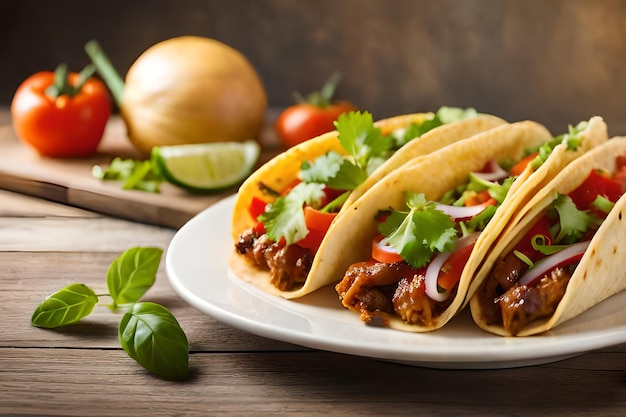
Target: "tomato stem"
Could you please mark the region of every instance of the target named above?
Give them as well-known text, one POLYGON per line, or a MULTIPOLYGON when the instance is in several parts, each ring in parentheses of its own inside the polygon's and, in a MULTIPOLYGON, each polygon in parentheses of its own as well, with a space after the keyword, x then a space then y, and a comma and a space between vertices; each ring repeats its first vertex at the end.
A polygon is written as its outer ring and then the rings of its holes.
POLYGON ((107 85, 117 105, 121 107, 123 91, 125 86, 124 81, 114 67, 110 60, 96 40, 90 40, 85 46, 85 50, 91 59, 97 71, 107 85))
POLYGON ((69 80, 69 72, 66 64, 62 62, 56 69, 54 73, 54 83, 46 89, 45 94, 50 98, 55 99, 62 95, 65 95, 71 98, 76 96, 81 90, 86 81, 92 76, 95 71, 95 67, 92 65, 87 65, 79 74, 77 85, 72 85, 69 80))
POLYGON ((329 78, 320 91, 315 91, 304 97, 298 92, 294 92, 294 100, 298 103, 307 103, 322 108, 330 106, 331 104, 336 87, 340 80, 341 76, 339 72, 334 72, 329 78))

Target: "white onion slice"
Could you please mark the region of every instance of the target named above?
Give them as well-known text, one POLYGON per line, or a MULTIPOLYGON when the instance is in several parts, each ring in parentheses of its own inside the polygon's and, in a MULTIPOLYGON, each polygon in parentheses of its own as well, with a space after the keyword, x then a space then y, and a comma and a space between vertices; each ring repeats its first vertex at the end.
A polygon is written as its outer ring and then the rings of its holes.
POLYGON ((478 177, 486 181, 495 181, 503 179, 509 176, 508 172, 501 167, 496 160, 490 160, 488 164, 489 172, 474 172, 473 174, 478 177))
POLYGON ((446 300, 449 295, 449 291, 439 292, 437 283, 440 271, 447 259, 455 252, 475 242, 480 234, 480 232, 475 232, 457 240, 455 244, 455 248, 451 251, 439 253, 428 266, 425 275, 425 279, 424 283, 425 287, 425 291, 428 296, 435 301, 441 302, 446 300))
POLYGON ((470 206, 458 206, 448 205, 436 203, 436 209, 450 216, 455 220, 464 219, 468 219, 473 217, 479 214, 485 210, 489 205, 487 204, 481 204, 470 206))
POLYGON ((572 245, 554 254, 542 259, 535 263, 533 267, 522 276, 518 282, 519 285, 533 286, 540 279, 553 269, 570 263, 585 252, 591 241, 583 241, 572 245))

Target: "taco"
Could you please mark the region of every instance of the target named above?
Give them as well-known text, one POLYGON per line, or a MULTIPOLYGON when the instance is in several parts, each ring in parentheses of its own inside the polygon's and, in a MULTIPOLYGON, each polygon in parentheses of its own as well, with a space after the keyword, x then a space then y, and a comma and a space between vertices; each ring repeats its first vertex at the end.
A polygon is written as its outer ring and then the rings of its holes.
POLYGON ((545 332, 578 315, 612 295, 626 289, 626 275, 621 261, 626 257, 626 247, 623 240, 626 235, 626 222, 623 218, 626 208, 626 138, 613 138, 574 161, 538 192, 516 215, 503 233, 493 250, 477 273, 477 280, 481 282, 469 304, 474 321, 484 330, 503 336, 526 336, 545 332))
POLYGON ((317 262, 316 254, 332 221, 357 199, 350 194, 364 192, 363 183, 370 175, 378 176, 377 172, 391 172, 410 158, 432 152, 449 144, 505 123, 502 119, 493 116, 477 114, 474 110, 443 108, 436 113, 422 113, 399 116, 374 123, 370 113, 353 112, 340 116, 336 124, 337 130, 300 144, 277 156, 253 173, 240 188, 233 212, 232 235, 235 243, 234 250, 229 259, 230 272, 268 292, 287 298, 299 297, 329 283, 323 279, 308 279, 317 262))
POLYGON ((475 272, 499 235, 518 208, 531 198, 535 189, 540 188, 554 175, 571 161, 607 139, 606 126, 600 118, 594 118, 555 138, 541 124, 527 121, 500 126, 412 161, 391 173, 369 190, 349 208, 350 214, 337 219, 328 233, 335 239, 327 239, 319 249, 320 267, 314 273, 337 278, 337 268, 343 268, 335 287, 343 306, 360 314, 366 324, 414 332, 430 331, 442 327, 461 310, 472 286, 475 272))

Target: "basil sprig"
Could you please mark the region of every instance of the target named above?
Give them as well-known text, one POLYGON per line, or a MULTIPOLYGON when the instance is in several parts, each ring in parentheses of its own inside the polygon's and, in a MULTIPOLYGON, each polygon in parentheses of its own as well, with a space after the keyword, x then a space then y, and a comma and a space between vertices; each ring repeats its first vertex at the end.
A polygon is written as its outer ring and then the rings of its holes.
POLYGON ((159 248, 147 247, 136 247, 127 250, 112 262, 108 270, 106 280, 109 294, 99 295, 83 283, 71 284, 47 297, 35 310, 31 319, 31 324, 37 327, 51 329, 74 323, 91 314, 102 296, 110 296, 113 302, 107 306, 114 311, 123 306, 128 309, 121 319, 118 331, 118 338, 124 351, 142 366, 159 377, 170 380, 182 380, 187 377, 189 352, 188 341, 183 330, 173 315, 163 306, 150 302, 138 302, 155 281, 163 251, 159 248))

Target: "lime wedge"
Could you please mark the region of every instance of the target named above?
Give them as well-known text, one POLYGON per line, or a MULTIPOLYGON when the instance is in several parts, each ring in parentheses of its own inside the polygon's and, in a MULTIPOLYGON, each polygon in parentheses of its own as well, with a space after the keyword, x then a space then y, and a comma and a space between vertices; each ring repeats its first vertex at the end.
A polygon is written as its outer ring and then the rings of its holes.
POLYGON ((190 191, 201 192, 221 190, 235 185, 241 182, 251 173, 259 157, 260 147, 257 142, 251 140, 244 142, 223 142, 154 147, 152 151, 152 160, 157 169, 168 182, 190 191))

